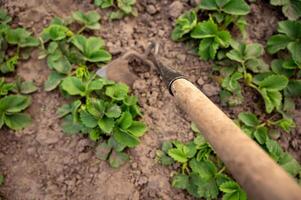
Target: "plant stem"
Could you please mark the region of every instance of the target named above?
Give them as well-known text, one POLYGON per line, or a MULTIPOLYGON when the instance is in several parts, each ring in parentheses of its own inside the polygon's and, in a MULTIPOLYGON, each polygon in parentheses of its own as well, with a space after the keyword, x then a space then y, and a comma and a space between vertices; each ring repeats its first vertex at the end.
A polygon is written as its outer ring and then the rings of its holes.
POLYGON ((84 27, 81 27, 77 33, 78 34, 82 33, 85 29, 86 27, 87 26, 82 26, 84 27))
POLYGON ((223 166, 218 172, 217 174, 221 174, 222 173, 226 170, 226 166, 223 166))

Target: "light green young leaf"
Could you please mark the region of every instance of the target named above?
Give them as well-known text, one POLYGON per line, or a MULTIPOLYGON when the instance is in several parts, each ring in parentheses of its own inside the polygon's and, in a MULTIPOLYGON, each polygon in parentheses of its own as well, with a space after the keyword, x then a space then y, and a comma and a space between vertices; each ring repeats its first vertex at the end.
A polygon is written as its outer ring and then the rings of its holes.
POLYGON ((113 136, 114 138, 117 142, 126 146, 132 148, 138 145, 139 143, 139 139, 131 134, 127 133, 127 132, 117 128, 115 129, 114 130, 113 136))
POLYGON ((268 134, 268 129, 265 127, 260 127, 256 129, 253 134, 254 134, 254 136, 257 142, 262 145, 265 144, 266 140, 267 142, 268 134))
POLYGON ((183 36, 191 31, 197 24, 197 16, 196 12, 192 10, 192 11, 187 12, 185 13, 177 19, 175 27, 171 35, 172 40, 176 41, 180 40, 183 36))
POLYGON ((280 75, 272 75, 265 78, 259 83, 259 87, 271 91, 280 91, 287 87, 288 82, 288 78, 286 76, 280 75))
POLYGON ((228 14, 235 15, 245 15, 249 13, 250 11, 250 9, 247 3, 243 0, 222 0, 224 1, 216 0, 202 0, 200 4, 199 3, 199 8, 206 10, 213 10, 222 11, 228 14))
POLYGON ((131 125, 127 130, 128 132, 137 137, 141 137, 147 130, 147 128, 145 124, 141 122, 137 121, 133 121, 131 125))
POLYGON ((61 84, 62 89, 68 93, 70 95, 76 95, 85 96, 85 86, 84 84, 79 78, 75 77, 68 77, 64 79, 61 84))
POLYGON ((133 124, 133 119, 132 115, 128 112, 124 112, 118 120, 118 125, 121 129, 126 130, 133 124))
POLYGON ((20 93, 23 94, 30 94, 38 90, 37 86, 35 85, 33 81, 25 81, 21 83, 20 88, 20 93))
POLYGON ((67 36, 68 35, 72 33, 67 27, 61 24, 51 24, 51 25, 47 27, 47 28, 43 30, 42 34, 42 38, 44 42, 46 42, 50 40, 57 41, 59 41, 65 39, 67 36))
POLYGON ((8 29, 6 33, 6 39, 9 44, 17 45, 20 47, 34 47, 39 45, 39 40, 31 36, 31 33, 26 30, 27 29, 21 28, 17 28, 15 29, 8 29))
POLYGON ((238 115, 238 119, 243 122, 246 126, 253 127, 254 127, 258 126, 260 122, 259 121, 257 117, 253 113, 247 112, 242 112, 238 115))
POLYGON ((247 196, 246 194, 236 182, 232 181, 229 181, 224 183, 219 187, 222 192, 225 193, 223 197, 223 200, 247 200, 247 196))
POLYGON ((288 132, 292 131, 290 130, 296 127, 296 124, 295 124, 293 119, 291 118, 283 118, 275 122, 277 126, 278 126, 282 129, 287 132, 288 132))
POLYGON ((127 85, 123 84, 114 84, 116 85, 112 85, 107 87, 106 88, 105 94, 115 100, 120 101, 124 100, 126 97, 128 93, 129 89, 127 85))
POLYGON ((264 100, 265 104, 266 111, 267 113, 271 113, 275 108, 278 109, 280 109, 282 100, 282 94, 278 91, 270 91, 265 89, 261 89, 260 92, 264 100))
POLYGON ((113 0, 94 0, 94 4, 104 9, 105 8, 107 8, 113 6, 113 0))
POLYGON ((116 104, 111 104, 113 105, 109 105, 109 108, 108 106, 105 112, 105 115, 110 118, 116 118, 120 117, 121 113, 121 108, 116 104))

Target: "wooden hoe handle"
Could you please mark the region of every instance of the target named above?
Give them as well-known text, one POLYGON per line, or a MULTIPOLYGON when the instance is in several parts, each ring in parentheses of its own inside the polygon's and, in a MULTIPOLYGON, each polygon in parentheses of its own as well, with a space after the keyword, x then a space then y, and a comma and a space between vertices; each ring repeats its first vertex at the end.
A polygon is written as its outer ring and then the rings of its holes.
POLYGON ((247 193, 250 199, 257 200, 301 200, 301 190, 297 183, 274 161, 255 142, 242 132, 242 130, 229 118, 196 87, 190 82, 182 78, 181 78, 174 81, 171 86, 172 93, 177 101, 186 113, 189 114, 192 119, 197 125, 207 140, 212 146, 217 154, 222 160, 233 176, 241 185, 247 193))

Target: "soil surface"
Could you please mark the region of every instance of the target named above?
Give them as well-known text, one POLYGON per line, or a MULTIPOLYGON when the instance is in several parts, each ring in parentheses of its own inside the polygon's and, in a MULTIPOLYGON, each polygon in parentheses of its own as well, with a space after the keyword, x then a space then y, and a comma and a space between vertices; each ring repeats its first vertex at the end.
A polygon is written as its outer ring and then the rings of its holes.
MULTIPOLYGON (((139 73, 139 79, 134 84, 133 93, 139 96, 139 101, 144 113, 143 119, 149 127, 149 131, 141 140, 141 144, 136 148, 129 151, 131 158, 129 163, 117 170, 110 168, 107 163, 99 160, 94 156, 95 144, 82 136, 65 136, 60 127, 60 122, 55 113, 58 107, 65 102, 58 91, 47 93, 43 91, 43 83, 49 74, 49 70, 44 60, 37 60, 38 53, 36 49, 29 61, 20 63, 18 67, 18 75, 27 80, 34 80, 39 87, 39 91, 33 95, 33 103, 28 112, 33 116, 33 122, 31 126, 19 132, 15 133, 6 129, 0 131, 0 171, 5 177, 5 184, 0 187, 0 195, 3 199, 14 200, 97 200, 104 199, 109 200, 168 199, 193 199, 183 191, 171 189, 170 180, 177 166, 168 168, 160 166, 155 159, 156 151, 164 140, 175 139, 186 141, 192 139, 194 134, 190 131, 190 119, 177 106, 156 73, 152 72, 139 73)), ((120 54, 131 48, 142 52, 149 41, 154 38, 162 45, 161 57, 166 59, 165 63, 186 75, 190 80, 198 85, 215 103, 219 103, 218 93, 220 88, 211 78, 211 63, 203 62, 183 43, 175 43, 170 40, 170 34, 176 17, 196 3, 192 0, 175 1, 171 0, 139 0, 137 6, 139 13, 138 17, 127 17, 120 21, 108 22, 106 15, 107 11, 97 9, 102 17, 102 29, 94 33, 105 39, 107 47, 116 59, 120 54)), ((54 16, 65 17, 69 16, 72 11, 81 10, 86 11, 96 9, 90 1, 68 0, 7 0, 1 3, 14 18, 14 26, 22 25, 31 30, 38 35, 54 16)), ((251 5, 252 13, 248 16, 250 40, 265 43, 266 39, 276 30, 279 11, 260 1, 251 5)), ((299 101, 294 115, 298 127, 290 134, 282 134, 280 140, 283 147, 292 153, 296 159, 301 160, 301 105, 299 101)), ((254 111, 259 114, 263 107, 254 104, 256 93, 249 91, 245 91, 248 95, 244 106, 233 108, 221 108, 233 118, 241 111, 254 111)))

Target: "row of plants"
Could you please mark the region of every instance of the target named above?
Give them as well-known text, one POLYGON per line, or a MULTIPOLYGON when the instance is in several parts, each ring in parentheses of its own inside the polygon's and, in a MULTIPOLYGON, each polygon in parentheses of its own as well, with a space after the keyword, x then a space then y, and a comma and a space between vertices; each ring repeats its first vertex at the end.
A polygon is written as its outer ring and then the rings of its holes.
MULTIPOLYGON (((236 121, 245 133, 253 139, 280 165, 300 182, 301 174, 301 166, 291 155, 285 152, 275 140, 279 137, 280 132, 289 132, 296 127, 290 114, 295 108, 294 98, 301 96, 300 68, 301 64, 299 55, 301 51, 300 35, 301 23, 298 19, 300 10, 295 5, 297 1, 278 2, 271 0, 271 5, 281 5, 284 13, 290 20, 281 21, 278 25, 278 34, 272 36, 267 42, 266 51, 275 58, 270 65, 264 61, 263 57, 266 53, 263 45, 248 40, 246 15, 251 11, 249 5, 243 0, 202 0, 197 7, 185 13, 177 19, 171 38, 175 41, 188 43, 203 61, 214 61, 212 72, 212 78, 220 83, 221 88, 220 97, 222 104, 229 106, 237 106, 243 104, 245 89, 248 87, 256 92, 263 100, 258 102, 264 109, 262 123, 254 113, 246 112, 240 113, 236 121), (290 10, 294 10, 294 17, 290 10)), ((239 186, 230 176, 222 163, 214 153, 214 151, 199 134, 194 140, 186 144, 178 141, 170 141, 164 142, 162 148, 158 153, 159 162, 164 165, 169 165, 175 162, 181 164, 181 169, 173 178, 172 183, 173 187, 186 190, 196 198, 216 199, 220 193, 224 193, 223 199, 247 199, 246 195, 239 186)), ((191 126, 195 132, 199 133, 195 126, 191 126)))
MULTIPOLYGON (((100 16, 95 10, 86 13, 79 11, 73 12, 71 17, 64 20, 56 18, 43 30, 38 39, 32 36, 31 33, 22 28, 10 28, 11 19, 4 10, 0 11, 0 43, 1 47, 0 56, 0 73, 11 75, 15 70, 19 60, 29 59, 31 48, 40 46, 40 52, 39 59, 46 59, 48 67, 51 71, 44 85, 44 90, 49 92, 58 88, 64 98, 71 102, 64 105, 57 110, 58 117, 62 119, 62 131, 67 134, 80 134, 85 135, 97 143, 96 156, 103 160, 107 160, 112 167, 117 168, 130 159, 125 152, 127 148, 133 148, 139 144, 139 139, 146 131, 146 125, 138 120, 142 115, 138 103, 137 97, 129 94, 129 89, 127 85, 118 83, 96 76, 94 70, 111 60, 112 56, 105 48, 105 41, 101 38, 88 35, 94 30, 100 29, 100 16)), ((28 126, 31 122, 30 116, 23 112, 31 103, 31 97, 26 95, 34 92, 38 89, 32 81, 22 81, 20 77, 8 82, 4 78, 0 78, 0 127, 5 125, 14 130, 19 130, 28 126)))
POLYGON ((29 58, 31 48, 39 45, 39 41, 32 36, 30 32, 23 28, 12 28, 10 22, 11 24, 12 19, 5 10, 0 10, 0 71, 1 75, 0 82, 0 128, 5 126, 13 130, 19 130, 24 128, 30 124, 32 120, 30 116, 23 112, 31 105, 31 97, 27 95, 36 92, 37 88, 32 81, 24 81, 19 77, 15 76, 16 67, 20 60, 25 60, 29 58))
POLYGON ((127 85, 113 82, 97 76, 93 71, 112 59, 111 54, 105 50, 105 41, 99 37, 86 36, 88 31, 101 28, 99 22, 100 17, 98 13, 94 11, 84 13, 79 11, 72 14, 73 20, 64 21, 63 19, 54 18, 50 25, 44 29, 41 35, 42 49, 40 58, 46 57, 48 66, 52 70, 44 86, 45 91, 52 91, 58 87, 65 98, 70 100, 70 103, 64 105, 58 109, 57 114, 62 120, 62 129, 67 134, 81 134, 86 135, 93 141, 97 142, 96 155, 100 160, 107 160, 112 167, 117 168, 130 159, 125 152, 126 148, 133 148, 139 144, 139 138, 145 133, 147 128, 145 124, 137 120, 142 115, 139 107, 137 97, 129 94, 129 89, 127 85), (71 27, 79 27, 76 29, 71 29, 71 27))
MULTIPOLYGON (((235 180, 233 179, 223 163, 215 153, 213 148, 206 141, 193 122, 190 127, 195 134, 195 138, 191 141, 186 143, 177 140, 167 141, 163 142, 161 149, 157 151, 157 159, 160 164, 164 166, 168 166, 176 164, 180 166, 178 171, 173 173, 172 181, 172 186, 177 189, 183 189, 196 198, 215 199, 222 196, 223 200, 247 200, 247 195, 235 180)), ((267 122, 261 122, 254 113, 244 112, 239 114, 237 124, 252 138, 282 167, 301 184, 301 166, 289 153, 285 152, 277 142, 272 139, 273 133, 267 126, 267 122)))

